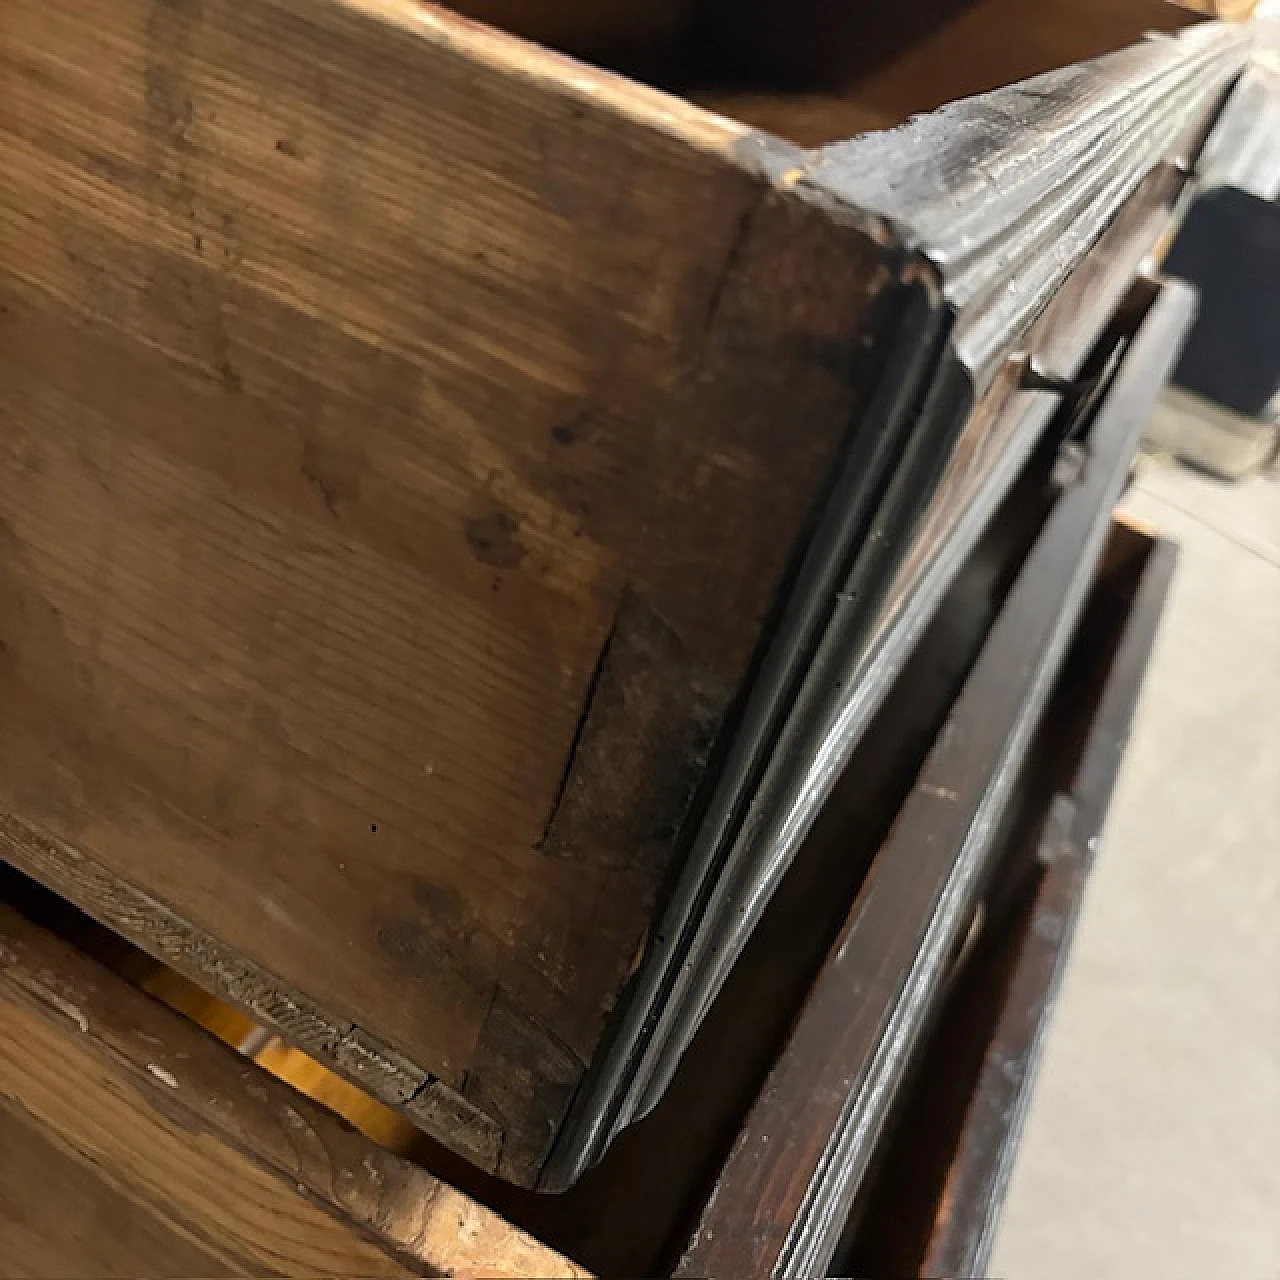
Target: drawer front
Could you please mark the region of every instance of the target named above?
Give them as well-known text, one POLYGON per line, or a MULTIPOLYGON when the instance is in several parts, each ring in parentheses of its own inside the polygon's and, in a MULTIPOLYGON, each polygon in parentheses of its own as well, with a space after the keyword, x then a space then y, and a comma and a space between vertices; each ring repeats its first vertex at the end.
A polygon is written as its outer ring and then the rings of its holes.
POLYGON ((1243 47, 1240 34, 1211 28, 1139 47, 945 108, 888 134, 871 134, 812 153, 793 182, 862 215, 870 212, 905 250, 902 312, 882 336, 883 357, 777 629, 768 639, 757 676, 662 920, 611 1040, 587 1078, 544 1179, 547 1189, 562 1188, 581 1174, 619 1132, 657 1105, 713 1001, 960 570, 1039 442, 1058 401, 1053 391, 1073 383, 1097 385, 1128 323, 1121 304, 1136 271, 1161 238, 1243 47))
POLYGON ((876 861, 722 1172, 680 1267, 685 1275, 730 1274, 761 1277, 826 1274, 894 1107, 918 1057, 924 1031, 936 1013, 994 867, 1015 795, 1104 551, 1113 505, 1122 490, 1136 444, 1192 318, 1194 294, 1177 282, 1162 286, 1081 440, 1062 447, 1083 457, 1083 467, 1062 475, 1065 486, 1021 567, 943 728, 876 861))

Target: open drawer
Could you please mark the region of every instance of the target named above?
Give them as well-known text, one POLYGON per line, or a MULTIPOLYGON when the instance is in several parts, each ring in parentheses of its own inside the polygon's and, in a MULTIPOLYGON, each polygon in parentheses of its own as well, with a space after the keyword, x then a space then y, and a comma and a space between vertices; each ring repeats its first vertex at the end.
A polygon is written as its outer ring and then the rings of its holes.
MULTIPOLYGON (((819 807, 820 785, 790 823, 787 806, 819 760, 809 745, 857 687, 853 750, 1062 394, 1112 371, 1084 364, 1170 208, 1249 38, 1231 27, 1201 24, 818 151, 697 105, 740 73, 677 75, 662 14, 714 49, 728 8, 686 27, 676 5, 599 7, 657 24, 617 65, 689 92, 679 97, 413 0, 6 0, 0 23, 0 447, 0 856, 401 1111, 476 1167, 520 1186, 567 1187, 658 1102, 819 807)), ((742 38, 804 15, 791 71, 808 75, 803 45, 847 7, 754 5, 742 38)), ((747 40, 732 59, 760 77, 747 40)))

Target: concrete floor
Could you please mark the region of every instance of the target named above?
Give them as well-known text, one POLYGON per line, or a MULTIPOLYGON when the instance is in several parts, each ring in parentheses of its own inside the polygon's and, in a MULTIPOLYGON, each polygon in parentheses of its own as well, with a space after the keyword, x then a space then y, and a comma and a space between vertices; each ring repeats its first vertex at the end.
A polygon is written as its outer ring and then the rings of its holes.
POLYGON ((1091 885, 1008 1199, 991 1273, 1014 1280, 1280 1280, 1280 482, 1272 477, 1228 486, 1167 463, 1146 460, 1125 506, 1133 515, 1181 543, 1182 557, 1091 885))

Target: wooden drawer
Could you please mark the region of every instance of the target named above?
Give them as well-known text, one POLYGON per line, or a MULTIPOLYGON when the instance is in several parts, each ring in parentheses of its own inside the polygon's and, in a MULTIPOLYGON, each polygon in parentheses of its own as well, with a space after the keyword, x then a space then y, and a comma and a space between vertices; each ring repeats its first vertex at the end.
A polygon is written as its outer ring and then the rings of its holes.
MULTIPOLYGON (((1085 878, 1092 861, 1175 557, 1171 547, 1107 520, 1138 432, 1191 313, 1188 293, 1139 288, 1128 309, 1140 320, 1098 410, 1084 418, 1065 405, 948 593, 834 801, 783 883, 659 1108, 563 1197, 524 1196, 418 1144, 419 1166, 375 1144, 123 980, 142 975, 116 937, 14 872, 0 869, 0 1235, 19 1274, 188 1273, 193 1267, 234 1274, 301 1267, 309 1273, 545 1275, 664 1273, 706 1274, 709 1268, 760 1277, 791 1274, 801 1249, 807 1274, 981 1275, 1085 878)), ((384 1145, 400 1145, 366 1105, 357 1112, 384 1145)), ((172 984, 145 984, 173 1004, 172 984)))
POLYGON ((0 26, 0 485, 0 855, 347 1075, 481 1167, 523 1185, 566 1186, 656 1102, 818 808, 820 785, 792 816, 831 715, 865 727, 947 581, 946 557, 976 538, 1037 434, 1002 411, 1074 378, 1167 212, 1204 124, 1245 53, 1245 37, 1212 23, 817 152, 413 0, 96 0, 76 5, 7 0, 0 26), (1116 256, 1088 256, 1106 229, 1116 256))
MULTIPOLYGON (((1174 362, 1195 308, 1192 290, 1175 281, 1155 295, 1097 412, 1064 446, 1077 460, 1062 473, 1062 454, 1051 467, 1065 483, 1020 565, 977 656, 885 840, 719 1175, 681 1264, 681 1274, 826 1275, 854 1213, 865 1206, 894 1116, 919 1120, 930 1098, 911 1089, 924 1045, 976 938, 994 933, 1037 860, 1079 862, 1092 857, 1172 564, 1123 536, 1107 541, 1111 514, 1157 392, 1174 362), (1117 645, 1135 595, 1136 625, 1117 645)), ((1044 1017, 1049 992, 1043 984, 1021 1016, 1044 1017)), ((893 1235, 882 1216, 870 1225, 884 1236, 893 1235)), ((958 1019, 972 1033, 973 1016, 958 1019)), ((946 1203, 936 1209, 945 1228, 946 1203)))
POLYGON ((1149 290, 1130 300, 1142 321, 1101 402, 1083 419, 1061 410, 947 592, 870 731, 858 746, 652 1113, 616 1139, 605 1158, 565 1195, 528 1197, 468 1184, 509 1218, 601 1274, 730 1274, 748 1276, 966 1274, 996 1212, 1032 1075, 1026 1063, 1052 1006, 1052 972, 1064 962, 1070 932, 1051 935, 1048 952, 1026 933, 1031 896, 1058 918, 1073 911, 1102 821, 1171 568, 1171 549, 1124 530, 1108 535, 1108 512, 1126 477, 1132 449, 1190 316, 1190 295, 1175 288, 1151 311, 1149 290), (1016 1092, 1001 1071, 1002 1054, 1021 1054, 1016 1092), (1086 450, 1084 468, 1065 467, 1056 453, 1070 427, 1067 456, 1086 450), (1054 872, 1041 882, 1037 849, 1054 872))

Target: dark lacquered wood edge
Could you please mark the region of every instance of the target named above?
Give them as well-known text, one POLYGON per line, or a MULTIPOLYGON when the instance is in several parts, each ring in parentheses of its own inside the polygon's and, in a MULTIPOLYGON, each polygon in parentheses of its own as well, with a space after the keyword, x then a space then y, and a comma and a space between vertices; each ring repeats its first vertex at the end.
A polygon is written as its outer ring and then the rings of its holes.
POLYGON ((114 932, 311 1055, 389 1107, 399 1108, 424 1129, 447 1133, 451 1145, 482 1168, 494 1167, 502 1137, 493 1119, 352 1022, 335 1019, 300 991, 289 987, 222 941, 188 922, 164 904, 123 880, 84 850, 45 831, 15 813, 0 811, 0 860, 45 885, 114 932))
POLYGON ((1142 425, 1176 353, 1194 306, 1186 288, 1165 286, 1134 339, 1089 437, 1090 456, 1078 483, 1059 500, 1032 552, 925 768, 869 878, 726 1165, 679 1267, 679 1274, 757 1276, 819 1274, 830 1260, 883 1126, 890 1098, 909 1067, 923 1026, 939 992, 991 846, 992 835, 1083 602, 1142 425))
POLYGON ((1002 358, 1147 174, 1168 155, 1193 120, 1215 109, 1250 53, 1250 33, 1233 24, 1209 23, 1169 36, 1156 37, 1092 61, 1067 67, 914 118, 897 130, 871 133, 821 149, 803 181, 863 213, 881 216, 904 243, 936 265, 958 315, 954 347, 982 388, 1002 358), (1043 213, 1032 221, 1025 216, 1033 206, 1043 213))
POLYGON ((1041 852, 1047 867, 1031 905, 1027 926, 967 1111, 961 1136, 948 1174, 920 1273, 923 1277, 978 1277, 985 1274, 1080 910, 1087 879, 1099 850, 1099 842, 1176 564, 1177 548, 1168 541, 1156 541, 1147 555, 1139 585, 1068 795, 1066 828, 1050 826, 1041 852))
MULTIPOLYGON (((603 1050, 589 1070, 538 1184, 544 1191, 561 1191, 575 1182, 621 1132, 655 1107, 824 798, 808 766, 834 750, 849 752, 887 690, 886 670, 898 660, 868 643, 884 629, 881 605, 919 584, 897 564, 919 542, 911 536, 938 488, 947 527, 964 511, 965 534, 946 549, 964 556, 1025 458, 1042 405, 1012 413, 1020 448, 992 449, 988 422, 973 420, 974 387, 998 389, 996 364, 1030 337, 1056 369, 1073 367, 1116 300, 1106 292, 1131 274, 1103 254, 1102 280, 1063 283, 1117 220, 1130 222, 1128 242, 1112 243, 1117 259, 1146 237, 1146 222, 1170 194, 1156 171, 1180 149, 1190 120, 1205 123, 1246 54, 1248 39, 1224 27, 1136 46, 1112 57, 957 104, 885 135, 871 135, 809 154, 753 134, 739 157, 789 196, 816 203, 890 248, 900 287, 924 296, 888 353, 860 440, 891 444, 897 467, 868 521, 859 514, 878 487, 863 451, 852 449, 841 472, 856 482, 837 484, 823 518, 842 533, 816 537, 782 625, 768 647, 706 808, 690 834, 681 874, 603 1050), (1053 217, 1027 236, 1026 211, 1051 192, 1053 217), (904 358, 932 366, 908 379, 896 365, 904 358), (850 649, 863 653, 862 671, 843 671, 850 649), (849 546, 860 547, 840 585, 838 576, 849 546), (1054 309, 1052 294, 1059 289, 1080 296, 1054 309), (1034 322, 1047 308, 1059 321, 1051 330, 1034 322), (834 716, 845 727, 834 745, 826 721, 834 716)), ((915 613, 894 635, 922 627, 946 584, 938 573, 935 592, 919 591, 915 613)))

